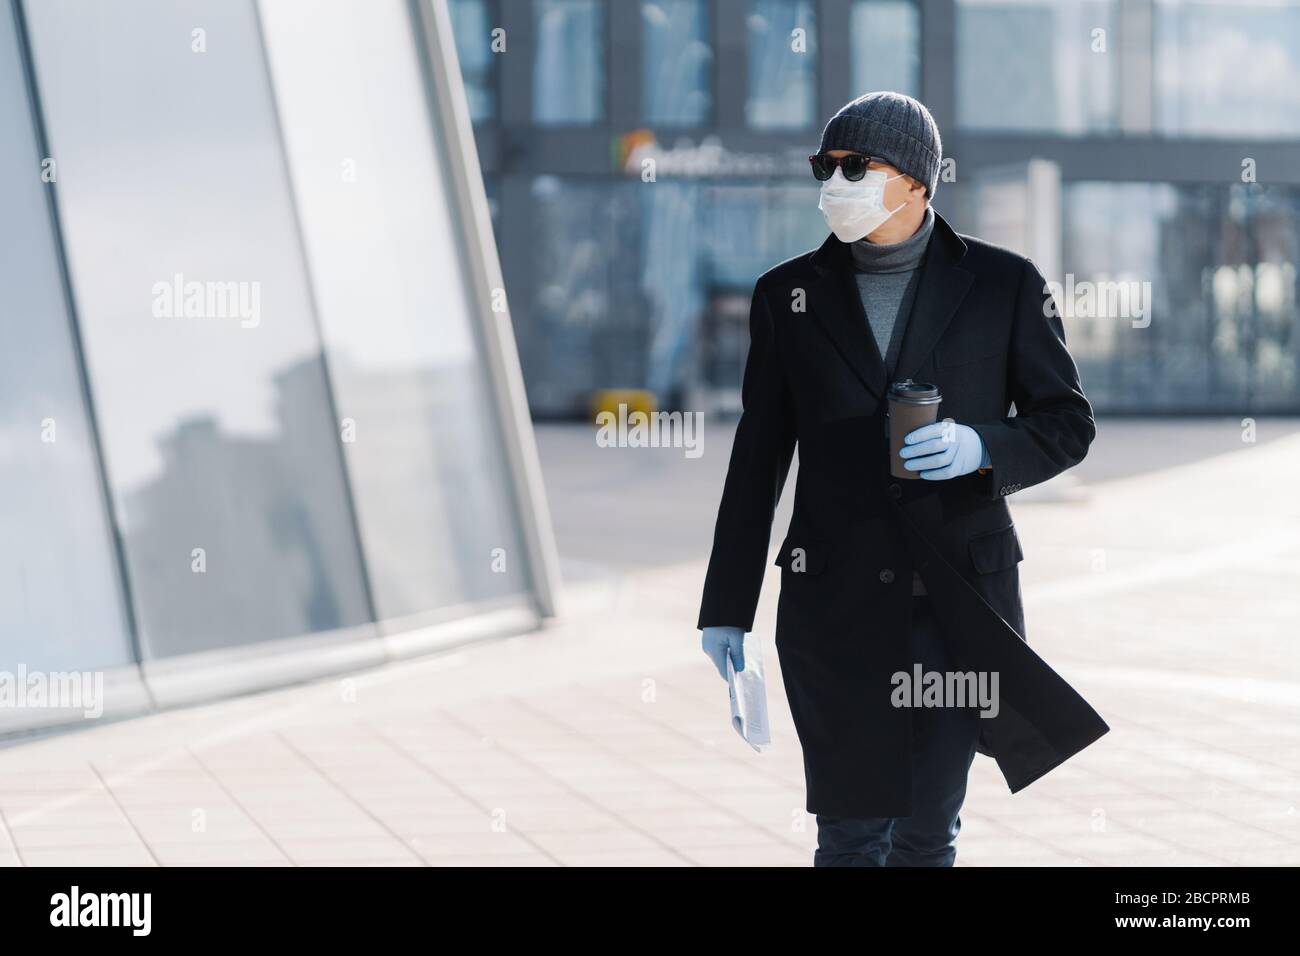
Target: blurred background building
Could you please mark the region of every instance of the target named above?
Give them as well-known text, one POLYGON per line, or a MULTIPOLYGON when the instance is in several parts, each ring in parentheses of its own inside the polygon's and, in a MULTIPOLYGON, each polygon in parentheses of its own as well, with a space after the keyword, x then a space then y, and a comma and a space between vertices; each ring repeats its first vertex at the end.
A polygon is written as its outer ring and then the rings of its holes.
POLYGON ((937 191, 936 206, 957 228, 1020 249, 1055 281, 1150 283, 1150 317, 1066 313, 1067 333, 1090 397, 1100 412, 1245 414, 1300 411, 1297 263, 1300 259, 1300 2, 1272 0, 449 0, 534 417, 585 415, 592 394, 604 388, 649 388, 666 407, 735 408, 752 282, 772 264, 817 246, 827 234, 806 160, 832 112, 863 91, 894 89, 917 96, 932 109, 955 167, 937 191), (656 157, 655 182, 641 180, 644 157, 656 157))
MULTIPOLYGON (((392 0, 134 0, 0 0, 0 398, 0 672, 104 671, 108 709, 119 714, 363 666, 474 635, 530 629, 553 607, 554 556, 513 340, 493 300, 502 284, 445 6, 392 0)), ((0 731, 76 717, 55 707, 15 707, 0 707, 0 731)))

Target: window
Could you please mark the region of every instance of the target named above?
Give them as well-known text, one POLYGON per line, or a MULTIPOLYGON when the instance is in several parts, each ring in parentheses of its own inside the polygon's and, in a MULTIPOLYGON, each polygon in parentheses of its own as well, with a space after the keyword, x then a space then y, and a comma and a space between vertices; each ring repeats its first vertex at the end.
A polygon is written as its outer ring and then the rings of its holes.
POLYGON ((1155 107, 1157 131, 1178 136, 1296 138, 1300 104, 1300 4, 1293 2, 1185 2, 1161 0, 1155 4, 1155 107))
POLYGON ((639 186, 631 180, 570 179, 547 174, 530 181, 536 235, 547 238, 531 244, 533 274, 541 278, 535 290, 528 323, 520 329, 520 352, 532 410, 537 414, 585 414, 593 389, 643 383, 646 351, 646 311, 638 287, 642 253, 637 238, 639 186))
POLYGON ((856 0, 851 11, 852 73, 854 97, 873 91, 890 90, 913 96, 919 95, 919 69, 920 25, 918 8, 909 0, 856 0))
POLYGON ((1060 302, 1068 337, 1090 398, 1099 409, 1166 410, 1297 411, 1300 407, 1300 343, 1297 339, 1297 267, 1300 262, 1300 189, 1251 185, 1195 185, 1077 182, 1065 187, 1063 259, 1067 276, 1073 276, 1074 297, 1060 302), (1149 316, 1110 315, 1110 303, 1125 301, 1112 291, 1127 283, 1134 293, 1149 283, 1149 316))
POLYGON ((540 415, 585 414, 592 390, 611 387, 648 387, 658 394, 662 403, 675 407, 692 385, 733 388, 727 372, 733 336, 728 303, 739 294, 747 311, 755 277, 782 260, 816 247, 826 238, 825 223, 816 211, 816 185, 812 177, 770 180, 765 177, 726 176, 721 182, 685 177, 661 180, 652 190, 622 179, 602 184, 579 178, 544 175, 531 179, 535 230, 548 241, 529 244, 533 273, 540 277, 529 312, 530 321, 520 326, 520 348, 533 411, 540 415))
POLYGON ((713 53, 709 43, 709 10, 703 0, 643 0, 641 5, 643 25, 643 110, 645 122, 680 126, 699 125, 708 121, 712 110, 711 77, 713 53))
POLYGON ((746 117, 749 125, 763 130, 806 129, 815 123, 817 110, 816 83, 816 30, 814 6, 811 0, 750 0, 748 62, 748 98, 746 104, 746 117))
POLYGON ((1114 0, 957 0, 957 115, 961 127, 977 130, 1078 134, 1114 131, 1117 126, 1117 80, 1120 49, 1114 0))
POLYGON ((603 120, 605 113, 604 7, 596 0, 534 0, 537 39, 535 54, 533 85, 533 115, 536 123, 543 125, 589 124, 603 120))

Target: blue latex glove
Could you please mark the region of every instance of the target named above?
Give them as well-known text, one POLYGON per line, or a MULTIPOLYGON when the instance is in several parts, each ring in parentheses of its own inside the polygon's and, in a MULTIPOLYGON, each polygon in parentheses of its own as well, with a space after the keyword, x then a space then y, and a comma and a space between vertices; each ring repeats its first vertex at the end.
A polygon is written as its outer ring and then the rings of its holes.
POLYGON ((910 471, 919 471, 922 479, 943 480, 965 475, 991 463, 986 449, 978 433, 968 426, 947 419, 926 425, 907 434, 899 454, 905 461, 904 467, 910 471))
POLYGON ((711 626, 703 629, 702 644, 703 650, 712 660, 724 680, 727 678, 726 657, 729 652, 735 671, 740 672, 744 670, 743 644, 744 631, 741 627, 711 626))

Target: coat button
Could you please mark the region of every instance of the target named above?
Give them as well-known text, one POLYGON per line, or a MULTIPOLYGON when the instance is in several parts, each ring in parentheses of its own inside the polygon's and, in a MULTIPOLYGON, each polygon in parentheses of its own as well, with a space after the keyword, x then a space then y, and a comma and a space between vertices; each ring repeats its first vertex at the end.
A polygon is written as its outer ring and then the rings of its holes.
POLYGON ((885 584, 892 583, 895 577, 894 572, 890 569, 887 568, 880 571, 878 576, 880 581, 885 584))
POLYGON ((891 497, 896 500, 900 499, 902 495, 902 488, 897 482, 889 484, 888 488, 888 492, 891 497))

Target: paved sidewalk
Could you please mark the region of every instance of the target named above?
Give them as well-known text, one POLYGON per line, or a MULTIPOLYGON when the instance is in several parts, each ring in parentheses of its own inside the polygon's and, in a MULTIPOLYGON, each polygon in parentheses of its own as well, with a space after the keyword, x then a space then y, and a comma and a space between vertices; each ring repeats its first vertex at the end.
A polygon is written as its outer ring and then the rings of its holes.
MULTIPOLYGON (((546 428, 540 435, 570 591, 563 622, 536 634, 475 645, 349 677, 89 729, 0 749, 0 865, 86 864, 389 865, 809 865, 816 827, 803 811, 802 765, 770 645, 777 577, 769 577, 758 621, 768 649, 775 745, 761 756, 750 751, 728 727, 725 687, 700 652, 693 620, 729 436, 709 433, 705 457, 691 462, 672 450, 599 450, 582 429, 546 428)), ((1103 461, 1073 494, 1042 493, 1012 499, 1026 554, 1023 577, 1030 642, 1107 718, 1113 732, 1026 791, 1011 797, 991 760, 977 757, 959 843, 958 865, 1300 864, 1300 587, 1300 502, 1282 486, 1300 463, 1297 423, 1261 421, 1259 444, 1239 445, 1231 422, 1207 424, 1220 442, 1211 458, 1185 454, 1186 426, 1131 422, 1102 427, 1125 456, 1157 454, 1161 440, 1181 435, 1179 467, 1155 472, 1103 461)))

